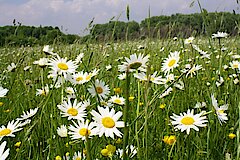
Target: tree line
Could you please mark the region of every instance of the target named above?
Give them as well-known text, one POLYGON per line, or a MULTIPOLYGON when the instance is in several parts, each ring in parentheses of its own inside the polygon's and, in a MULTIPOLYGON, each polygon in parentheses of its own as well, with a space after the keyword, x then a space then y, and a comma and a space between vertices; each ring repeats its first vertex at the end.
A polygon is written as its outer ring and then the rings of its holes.
POLYGON ((18 46, 25 45, 23 46, 30 45, 37 45, 35 44, 41 45, 52 44, 58 42, 69 44, 73 43, 80 38, 79 36, 70 34, 66 34, 62 33, 58 27, 47 26, 43 27, 41 26, 37 27, 31 26, 25 26, 20 24, 16 25, 15 22, 13 26, 6 26, 0 27, 0 46, 9 45, 14 46, 18 46))
POLYGON ((138 39, 142 39, 147 37, 156 38, 171 38, 176 36, 185 38, 191 36, 197 36, 201 35, 210 36, 214 33, 220 31, 229 33, 231 36, 235 36, 239 34, 240 28, 240 14, 225 12, 215 12, 209 13, 203 9, 202 13, 186 14, 174 14, 170 16, 163 15, 159 16, 154 16, 143 20, 139 23, 134 21, 126 22, 114 21, 110 21, 104 24, 96 24, 91 28, 90 33, 92 39, 99 40, 111 40, 138 39))
POLYGON ((191 36, 210 36, 214 33, 219 31, 226 32, 233 36, 239 35, 240 31, 240 14, 225 12, 215 12, 209 13, 203 9, 201 13, 187 14, 174 14, 169 16, 163 15, 150 17, 143 20, 139 23, 135 21, 129 21, 125 22, 113 20, 111 20, 107 23, 103 24, 91 24, 89 30, 89 34, 81 37, 77 35, 70 34, 66 34, 62 33, 58 27, 47 26, 43 27, 41 26, 37 27, 31 26, 24 26, 19 23, 17 26, 15 22, 13 26, 8 26, 0 27, 0 46, 7 45, 13 45, 17 46, 24 45, 33 45, 37 44, 42 45, 56 43, 64 43, 69 44, 77 42, 83 43, 87 41, 96 42, 106 42, 110 40, 116 41, 120 40, 130 40, 150 38, 165 38, 180 37, 185 38, 191 36))

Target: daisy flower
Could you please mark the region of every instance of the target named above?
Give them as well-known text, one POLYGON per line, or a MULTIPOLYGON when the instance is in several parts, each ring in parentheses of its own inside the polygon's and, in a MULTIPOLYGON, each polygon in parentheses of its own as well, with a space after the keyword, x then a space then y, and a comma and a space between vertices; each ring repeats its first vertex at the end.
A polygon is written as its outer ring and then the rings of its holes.
POLYGON ((61 126, 57 128, 57 134, 61 137, 67 137, 67 131, 68 133, 66 125, 61 125, 61 126))
POLYGON ((56 53, 53 52, 53 48, 52 48, 48 45, 44 45, 43 50, 43 52, 47 55, 54 55, 56 53))
POLYGON ((161 94, 159 98, 162 98, 167 96, 173 91, 172 87, 169 87, 166 91, 161 94))
POLYGON ((3 160, 7 159, 7 158, 9 154, 9 147, 5 152, 4 150, 6 146, 6 141, 4 141, 0 146, 0 159, 3 160))
MULTIPOLYGON (((164 84, 164 79, 160 76, 157 77, 156 74, 157 76, 157 72, 155 72, 151 75, 149 75, 149 78, 150 76, 149 81, 156 84, 164 84)), ((134 77, 142 81, 147 81, 147 79, 148 81, 147 76, 145 72, 141 72, 139 73, 134 73, 134 77)))
POLYGON ((16 68, 16 67, 15 63, 11 63, 11 64, 7 66, 8 73, 9 72, 14 72, 16 68))
POLYGON ((184 40, 185 45, 186 44, 192 44, 194 39, 194 37, 190 37, 184 40))
POLYGON ((121 73, 123 74, 118 75, 118 79, 121 80, 127 79, 126 78, 126 73, 121 73))
POLYGON ((170 55, 163 61, 162 68, 161 68, 164 73, 165 71, 165 74, 167 74, 175 68, 179 66, 178 63, 180 58, 179 54, 180 56, 180 52, 176 51, 174 52, 170 52, 170 55))
POLYGON ((18 120, 16 121, 12 120, 12 121, 8 123, 6 127, 3 125, 0 127, 0 140, 1 142, 2 138, 6 136, 11 137, 15 137, 15 135, 13 133, 20 131, 22 128, 18 128, 21 127, 22 123, 21 124, 18 120))
POLYGON ((94 120, 95 120, 97 124, 97 128, 99 131, 99 133, 98 134, 100 138, 104 133, 106 137, 112 137, 110 138, 114 139, 114 134, 119 137, 122 137, 122 133, 117 129, 119 128, 123 128, 124 126, 124 122, 122 121, 118 121, 121 116, 122 116, 122 112, 120 111, 118 111, 115 115, 115 110, 112 108, 110 112, 108 105, 106 108, 100 107, 98 105, 98 109, 99 113, 94 110, 92 111, 91 112, 92 115, 94 120))
POLYGON ((233 61, 231 62, 230 63, 230 67, 233 69, 240 69, 240 65, 239 61, 233 61))
POLYGON ((85 77, 85 81, 87 82, 91 80, 91 78, 97 75, 99 71, 99 69, 94 69, 93 71, 88 74, 87 72, 87 75, 85 77))
POLYGON ((83 84, 88 81, 86 81, 86 77, 88 74, 86 71, 85 73, 83 71, 73 74, 71 82, 74 84, 83 84))
POLYGON ((222 122, 225 123, 227 122, 224 122, 228 120, 227 113, 224 113, 225 110, 228 110, 228 104, 225 104, 219 107, 218 108, 218 103, 216 99, 213 94, 211 95, 212 105, 213 105, 217 115, 219 121, 222 126, 222 122))
POLYGON ((120 105, 124 105, 125 103, 125 99, 123 97, 119 97, 119 95, 115 95, 111 97, 109 101, 109 102, 120 105))
POLYGON ((68 120, 75 119, 82 120, 83 122, 84 118, 82 118, 86 116, 86 115, 85 111, 86 107, 82 105, 82 102, 78 103, 76 98, 73 103, 73 105, 70 98, 68 98, 68 101, 62 101, 64 102, 60 105, 57 105, 57 106, 62 112, 61 111, 62 117, 68 117, 68 120))
POLYGON ((188 67, 186 70, 187 72, 186 77, 188 77, 189 73, 191 77, 192 77, 197 74, 195 72, 201 69, 202 69, 202 65, 198 65, 194 64, 192 67, 189 68, 191 68, 190 71, 188 67))
POLYGON ((185 131, 185 129, 188 135, 189 133, 191 128, 197 131, 199 131, 199 128, 197 127, 203 127, 208 126, 204 123, 208 122, 206 116, 202 116, 202 113, 194 115, 194 110, 187 109, 187 113, 180 113, 180 115, 173 114, 173 116, 169 116, 173 119, 172 120, 171 122, 175 129, 181 130, 181 132, 185 131))
POLYGON ((123 62, 122 65, 118 65, 119 71, 121 72, 125 72, 127 71, 132 72, 136 70, 140 70, 141 71, 146 72, 146 66, 147 68, 146 64, 149 58, 149 56, 148 55, 144 57, 144 55, 140 54, 137 56, 136 54, 132 54, 131 56, 130 54, 130 58, 125 57, 126 62, 123 62))
POLYGON ((40 95, 43 96, 47 96, 49 92, 49 88, 47 84, 44 88, 43 86, 42 89, 36 89, 37 91, 36 92, 36 96, 40 95))
POLYGON ((29 109, 31 110, 26 112, 26 114, 24 110, 23 115, 19 116, 22 117, 17 119, 19 120, 24 120, 28 119, 32 117, 37 113, 38 109, 39 108, 34 108, 36 109, 29 109))
POLYGON ((47 58, 41 58, 38 60, 33 62, 33 64, 36 64, 43 68, 44 67, 48 65, 48 63, 49 59, 47 58))
POLYGON ((1 98, 5 96, 9 90, 0 86, 0 96, 1 98))
POLYGON ((73 122, 74 125, 70 125, 69 128, 70 131, 67 133, 70 135, 71 139, 80 139, 84 140, 87 138, 85 137, 91 138, 91 136, 96 135, 97 135, 98 129, 96 128, 96 124, 93 122, 89 123, 89 122, 87 119, 86 122, 80 121, 78 119, 77 123, 73 122))
POLYGON ((80 53, 76 58, 74 62, 77 64, 82 63, 82 58, 84 57, 84 53, 80 53))
POLYGON ((64 78, 68 78, 66 77, 72 74, 75 73, 76 68, 79 67, 74 63, 76 62, 70 61, 72 60, 67 61, 67 58, 62 58, 58 57, 56 58, 50 59, 48 64, 52 70, 53 71, 52 74, 61 75, 63 75, 64 78))
POLYGON ((79 150, 78 152, 75 152, 72 158, 72 160, 78 160, 85 159, 85 155, 84 153, 82 158, 82 154, 79 150))
POLYGON ((212 38, 219 38, 217 39, 224 38, 225 38, 229 35, 227 33, 221 32, 217 32, 216 34, 212 34, 212 38))
POLYGON ((93 97, 97 95, 101 98, 99 99, 106 99, 110 92, 110 90, 108 86, 108 85, 105 84, 105 82, 97 79, 95 82, 95 86, 93 85, 91 85, 88 89, 89 92, 92 96, 93 97))

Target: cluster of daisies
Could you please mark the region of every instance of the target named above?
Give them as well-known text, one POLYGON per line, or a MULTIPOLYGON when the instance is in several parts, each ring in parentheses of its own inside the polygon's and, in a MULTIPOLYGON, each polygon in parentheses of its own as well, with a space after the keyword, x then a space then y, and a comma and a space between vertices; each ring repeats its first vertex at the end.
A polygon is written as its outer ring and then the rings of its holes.
MULTIPOLYGON (((33 108, 35 109, 30 109, 30 110, 25 112, 24 110, 23 114, 18 118, 15 119, 17 120, 13 120, 7 123, 7 125, 2 125, 0 128, 0 143, 4 138, 5 137, 15 137, 15 133, 18 132, 24 128, 21 127, 23 127, 30 123, 31 122, 31 118, 37 113, 38 109, 39 108, 33 108)), ((0 159, 3 160, 7 159, 7 158, 9 154, 9 149, 8 149, 5 151, 4 151, 7 144, 7 142, 5 141, 3 141, 0 146, 0 159)), ((0 88, 0 98, 1 98, 7 95, 8 89, 1 87, 0 88)))

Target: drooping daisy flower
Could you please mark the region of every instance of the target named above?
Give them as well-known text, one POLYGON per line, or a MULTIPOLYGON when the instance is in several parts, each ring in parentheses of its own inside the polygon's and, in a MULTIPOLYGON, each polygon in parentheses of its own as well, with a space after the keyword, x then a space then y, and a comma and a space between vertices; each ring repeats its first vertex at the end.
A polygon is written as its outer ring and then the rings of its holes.
POLYGON ((84 53, 80 53, 76 58, 74 62, 77 64, 82 63, 82 58, 84 57, 84 53))
POLYGON ((60 105, 57 105, 57 106, 62 112, 61 111, 62 117, 68 117, 68 120, 75 119, 82 120, 83 122, 85 115, 86 117, 86 115, 85 111, 86 107, 82 105, 82 102, 78 103, 76 98, 73 103, 73 105, 70 98, 68 98, 68 101, 62 101, 64 102, 60 105))
POLYGON ((125 99, 123 97, 119 97, 119 95, 115 95, 111 97, 109 101, 109 102, 120 105, 124 105, 125 103, 125 99))
POLYGON ((31 110, 26 112, 26 114, 24 110, 23 115, 19 116, 22 117, 17 119, 19 120, 24 120, 28 119, 32 117, 37 113, 38 109, 39 108, 34 108, 36 109, 29 109, 31 110))
MULTIPOLYGON (((130 153, 129 157, 132 158, 137 154, 138 148, 132 145, 128 146, 126 148, 126 154, 130 153), (130 147, 130 152, 129 150, 130 147)), ((119 149, 118 148, 117 153, 122 160, 123 157, 123 149, 119 149)))
POLYGON ((212 38, 219 38, 217 39, 224 38, 225 38, 229 35, 227 33, 221 32, 217 32, 216 34, 212 34, 212 38))
POLYGON ((88 89, 89 92, 92 96, 93 97, 97 95, 101 98, 99 99, 106 99, 110 92, 110 90, 108 86, 108 85, 105 84, 105 82, 97 79, 95 82, 95 86, 93 85, 91 85, 88 89))
POLYGON ((123 74, 118 75, 118 79, 121 80, 127 79, 126 78, 126 73, 121 73, 123 74))
POLYGON ((47 55, 54 55, 56 53, 53 52, 53 48, 52 48, 48 45, 44 45, 43 50, 43 52, 47 55))
POLYGON ((202 69, 202 65, 196 65, 195 63, 192 67, 190 66, 190 68, 186 68, 186 70, 185 70, 187 73, 186 73, 186 77, 188 77, 189 74, 190 74, 190 77, 193 77, 194 75, 196 75, 196 71, 200 70, 200 69, 202 69), (191 68, 191 69, 190 69, 191 68))
POLYGON ((57 128, 57 134, 61 137, 67 137, 67 133, 68 131, 66 125, 61 125, 61 126, 57 128))
POLYGON ((37 90, 36 95, 36 96, 40 95, 43 96, 47 96, 49 92, 49 88, 47 84, 44 88, 43 86, 42 89, 35 89, 37 90))
POLYGON ((173 90, 172 87, 169 87, 166 91, 161 94, 159 98, 162 98, 170 94, 172 91, 173 90))
MULTIPOLYGON (((162 76, 158 76, 157 78, 156 74, 157 76, 157 72, 155 72, 151 75, 149 75, 149 81, 156 84, 164 84, 164 78, 163 80, 162 76)), ((135 77, 142 81, 147 81, 147 79, 148 81, 147 76, 145 72, 142 72, 138 73, 134 73, 134 77, 135 77)))
POLYGON ((179 116, 173 113, 173 116, 169 116, 173 119, 172 120, 171 122, 175 129, 181 130, 181 132, 185 131, 185 129, 188 135, 189 133, 191 128, 197 131, 199 131, 199 128, 197 127, 203 127, 208 126, 204 123, 208 122, 206 116, 202 116, 202 113, 194 115, 194 110, 187 109, 187 113, 180 113, 180 115, 179 116))
POLYGON ((146 64, 148 61, 149 57, 148 55, 144 57, 144 55, 140 54, 137 56, 136 54, 132 54, 131 56, 130 54, 130 58, 125 57, 126 62, 122 62, 122 65, 118 65, 119 71, 121 72, 125 72, 127 71, 132 72, 136 70, 140 70, 141 71, 146 72, 146 66, 147 68, 146 64))
POLYGON ((0 86, 0 97, 4 97, 6 95, 9 90, 0 86))
POLYGON ((224 113, 225 110, 228 110, 228 104, 225 104, 219 107, 218 108, 218 103, 216 99, 213 94, 211 95, 212 105, 213 105, 217 115, 219 121, 222 126, 222 122, 225 123, 226 123, 227 119, 228 121, 227 113, 224 113))
POLYGON ((6 145, 6 141, 4 141, 0 146, 0 160, 6 160, 9 154, 9 148, 5 151, 4 152, 6 145))
POLYGON ((63 58, 57 57, 58 58, 53 58, 49 60, 49 64, 48 64, 52 70, 53 72, 50 73, 54 74, 61 75, 65 78, 68 78, 66 77, 72 74, 76 72, 75 71, 78 66, 72 61, 71 60, 67 61, 67 58, 63 58))
POLYGON ((119 137, 122 137, 122 133, 117 129, 119 128, 123 128, 124 126, 124 122, 122 121, 118 121, 121 116, 122 116, 122 112, 120 111, 118 111, 115 115, 115 110, 112 108, 110 112, 108 105, 106 108, 100 107, 98 105, 98 109, 99 113, 94 110, 92 111, 91 112, 92 115, 94 120, 95 120, 97 124, 97 128, 99 131, 99 133, 98 134, 100 138, 104 133, 106 137, 112 137, 110 138, 114 139, 114 134, 119 137))
POLYGON ((175 87, 181 90, 184 90, 184 82, 181 80, 180 80, 176 83, 174 83, 174 87, 175 87))
POLYGON ((179 54, 180 56, 180 52, 176 51, 174 52, 170 52, 170 55, 163 61, 162 68, 161 68, 164 73, 165 71, 165 74, 167 74, 175 68, 179 66, 178 63, 180 58, 179 54))
POLYGON ((113 66, 109 65, 107 66, 106 67, 106 71, 108 71, 112 69, 112 67, 113 66))
POLYGON ((11 63, 11 64, 7 66, 8 73, 9 72, 14 72, 17 66, 16 67, 15 63, 11 63))
POLYGON ((217 87, 221 86, 224 82, 223 76, 222 78, 221 75, 218 81, 216 81, 216 85, 217 87))
POLYGON ((98 131, 97 127, 96 129, 96 124, 93 122, 89 123, 89 122, 87 119, 86 122, 82 121, 80 121, 78 120, 76 124, 73 120, 73 124, 75 125, 70 125, 69 128, 70 131, 68 133, 73 140, 76 139, 80 139, 85 140, 87 136, 89 138, 90 138, 94 135, 97 135, 98 131))
POLYGON ((43 68, 44 67, 48 65, 48 63, 49 59, 47 58, 41 58, 38 60, 33 62, 33 64, 36 64, 43 68))
POLYGON ((9 122, 6 127, 3 125, 0 127, 0 140, 1 142, 2 138, 6 136, 11 137, 15 137, 15 135, 13 133, 20 131, 22 128, 20 128, 22 124, 22 122, 21 124, 18 120, 16 121, 13 120, 9 122))

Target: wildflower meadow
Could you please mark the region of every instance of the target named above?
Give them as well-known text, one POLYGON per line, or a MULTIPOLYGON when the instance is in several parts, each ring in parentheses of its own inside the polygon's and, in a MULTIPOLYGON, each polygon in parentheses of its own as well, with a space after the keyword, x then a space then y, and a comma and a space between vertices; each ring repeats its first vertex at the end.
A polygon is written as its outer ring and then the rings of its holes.
POLYGON ((240 113, 240 84, 239 80, 240 62, 239 37, 230 37, 226 32, 218 32, 209 37, 195 37, 183 38, 177 37, 159 40, 148 38, 144 40, 128 41, 105 43, 91 43, 81 44, 77 42, 71 45, 57 44, 41 46, 15 47, 7 46, 0 48, 0 114, 0 159, 19 160, 29 159, 34 160, 46 160, 115 159, 149 159, 188 160, 192 159, 201 160, 240 160, 240 125, 239 121, 240 113))

